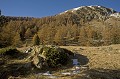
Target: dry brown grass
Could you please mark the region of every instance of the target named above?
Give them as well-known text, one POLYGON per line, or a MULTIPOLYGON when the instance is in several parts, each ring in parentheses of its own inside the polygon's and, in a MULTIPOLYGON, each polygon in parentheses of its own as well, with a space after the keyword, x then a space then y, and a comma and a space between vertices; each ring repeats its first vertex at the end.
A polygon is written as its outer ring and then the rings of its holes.
POLYGON ((81 54, 85 56, 89 59, 89 62, 86 64, 88 65, 90 69, 102 68, 103 69, 120 69, 120 44, 116 45, 105 46, 99 47, 87 47, 73 46, 62 46, 60 47, 66 48, 72 51, 75 50, 76 50, 78 54, 81 54))
MULTIPOLYGON (((117 45, 104 46, 98 47, 89 47, 73 46, 60 46, 61 48, 65 48, 72 51, 76 53, 78 58, 81 65, 85 65, 89 67, 90 68, 86 70, 80 69, 80 73, 76 75, 66 76, 59 74, 62 72, 67 72, 72 70, 74 68, 71 66, 71 62, 69 66, 68 64, 67 67, 61 67, 61 69, 59 68, 58 70, 54 71, 51 70, 54 75, 58 76, 58 78, 56 79, 120 79, 120 44, 117 45)), ((29 70, 31 71, 26 74, 28 75, 23 76, 19 76, 18 79, 25 79, 23 78, 32 79, 48 79, 48 77, 43 76, 39 76, 37 75, 35 70, 29 70)), ((20 60, 11 60, 6 63, 9 64, 13 64, 17 63, 22 64, 26 63, 24 59, 20 60)), ((19 48, 19 50, 23 51, 27 49, 28 48, 19 48)), ((21 70, 22 72, 24 71, 22 70, 21 70)), ((38 70, 37 73, 39 73, 38 70)), ((25 71, 24 72, 25 74, 25 71)))

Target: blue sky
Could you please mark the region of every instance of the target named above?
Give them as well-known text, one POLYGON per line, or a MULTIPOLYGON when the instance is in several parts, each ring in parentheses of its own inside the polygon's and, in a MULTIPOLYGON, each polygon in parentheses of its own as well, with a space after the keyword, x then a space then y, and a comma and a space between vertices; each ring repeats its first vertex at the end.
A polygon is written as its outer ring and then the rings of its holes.
POLYGON ((51 16, 57 14, 66 10, 67 10, 81 6, 97 5, 99 5, 107 7, 112 8, 117 11, 120 12, 120 0, 0 0, 0 9, 2 10, 2 14, 8 16, 25 16, 36 17, 40 17, 51 16))

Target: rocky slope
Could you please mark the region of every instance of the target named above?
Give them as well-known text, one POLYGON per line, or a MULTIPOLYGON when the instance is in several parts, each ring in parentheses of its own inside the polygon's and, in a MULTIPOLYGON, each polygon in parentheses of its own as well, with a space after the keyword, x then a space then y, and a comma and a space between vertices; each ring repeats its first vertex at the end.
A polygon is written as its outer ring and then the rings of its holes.
POLYGON ((59 14, 60 15, 65 15, 72 14, 77 16, 77 17, 89 20, 95 19, 104 20, 111 16, 117 17, 120 16, 120 14, 116 11, 111 8, 107 8, 102 6, 94 5, 90 6, 83 6, 75 8, 68 10, 66 10, 66 11, 59 14))

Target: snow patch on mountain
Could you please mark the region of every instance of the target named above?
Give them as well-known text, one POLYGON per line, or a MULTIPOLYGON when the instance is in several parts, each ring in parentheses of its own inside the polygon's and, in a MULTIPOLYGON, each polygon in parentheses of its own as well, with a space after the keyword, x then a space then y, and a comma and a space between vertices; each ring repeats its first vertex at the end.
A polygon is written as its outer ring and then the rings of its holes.
POLYGON ((120 13, 116 13, 109 15, 112 16, 116 18, 120 18, 120 13))
POLYGON ((86 6, 82 6, 80 7, 74 8, 71 10, 77 10, 86 6))
POLYGON ((65 13, 69 11, 67 10, 61 13, 60 14, 60 15, 65 13))

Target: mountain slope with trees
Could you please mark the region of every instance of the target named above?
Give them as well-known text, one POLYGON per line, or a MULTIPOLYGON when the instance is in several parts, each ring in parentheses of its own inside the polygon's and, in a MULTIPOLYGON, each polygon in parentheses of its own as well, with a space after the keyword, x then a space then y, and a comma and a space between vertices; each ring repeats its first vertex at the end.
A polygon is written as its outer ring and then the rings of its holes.
POLYGON ((119 44, 120 42, 120 18, 112 15, 118 13, 118 12, 110 8, 108 8, 101 6, 83 6, 81 7, 75 8, 61 13, 54 16, 45 17, 41 18, 23 17, 12 17, 8 16, 0 15, 0 37, 0 47, 4 47, 14 45, 19 45, 15 43, 12 42, 22 42, 21 45, 22 47, 26 42, 28 43, 32 45, 34 45, 31 43, 33 43, 31 39, 33 39, 34 35, 36 34, 38 35, 40 40, 40 44, 46 44, 65 45, 73 45, 92 46, 108 45, 113 44, 119 44), (16 38, 16 37, 20 37, 21 38, 16 38))

